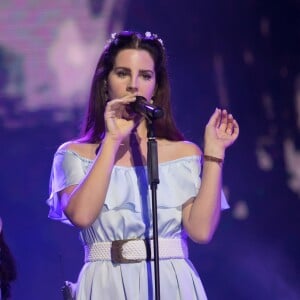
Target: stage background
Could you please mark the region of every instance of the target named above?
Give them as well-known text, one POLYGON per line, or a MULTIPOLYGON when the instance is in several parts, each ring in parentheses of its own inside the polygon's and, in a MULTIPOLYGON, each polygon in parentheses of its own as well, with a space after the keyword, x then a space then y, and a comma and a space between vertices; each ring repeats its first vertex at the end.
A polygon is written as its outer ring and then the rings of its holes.
POLYGON ((212 242, 206 246, 190 242, 190 257, 199 272, 210 299, 254 299, 291 300, 300 298, 300 216, 300 138, 300 2, 295 0, 255 0, 169 1, 97 0, 31 1, 12 0, 0 2, 0 134, 1 138, 0 173, 0 215, 3 219, 5 237, 15 257, 18 270, 18 280, 12 285, 13 299, 61 299, 60 289, 64 280, 75 281, 82 265, 83 253, 76 229, 47 219, 48 209, 46 204, 50 171, 53 155, 59 145, 77 135, 87 99, 91 76, 97 59, 109 34, 122 29, 156 32, 163 40, 168 52, 174 110, 178 124, 186 137, 201 146, 204 127, 215 106, 229 109, 239 121, 241 132, 238 142, 227 152, 224 167, 224 188, 232 209, 224 212, 218 229, 212 242))

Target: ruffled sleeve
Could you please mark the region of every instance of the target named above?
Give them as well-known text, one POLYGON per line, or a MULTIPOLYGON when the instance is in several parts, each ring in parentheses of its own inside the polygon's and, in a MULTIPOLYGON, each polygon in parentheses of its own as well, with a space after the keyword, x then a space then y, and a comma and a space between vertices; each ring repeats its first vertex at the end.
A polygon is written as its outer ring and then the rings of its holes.
POLYGON ((74 152, 67 150, 58 150, 54 156, 50 179, 49 190, 50 197, 47 200, 47 204, 49 205, 50 209, 48 217, 52 219, 61 221, 65 223, 71 224, 65 215, 58 199, 58 192, 69 186, 75 185, 79 184, 85 175, 86 171, 86 167, 85 163, 81 157, 80 157, 74 152))
POLYGON ((228 203, 224 193, 222 189, 221 194, 221 210, 229 209, 230 207, 228 203))
MULTIPOLYGON (((162 201, 157 205, 162 208, 175 207, 180 207, 187 201, 197 195, 201 184, 201 158, 197 156, 192 156, 190 157, 185 157, 185 158, 166 163, 160 168, 160 172, 161 180, 163 184, 158 185, 158 190, 159 198, 162 201)), ((223 191, 221 191, 221 209, 225 209, 229 208, 229 206, 223 191)))

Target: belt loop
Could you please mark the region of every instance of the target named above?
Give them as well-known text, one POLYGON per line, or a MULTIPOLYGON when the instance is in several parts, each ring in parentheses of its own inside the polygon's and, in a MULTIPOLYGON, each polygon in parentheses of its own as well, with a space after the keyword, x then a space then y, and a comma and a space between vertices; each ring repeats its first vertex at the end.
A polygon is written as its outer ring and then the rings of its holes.
POLYGON ((146 239, 142 240, 144 241, 146 252, 146 260, 149 261, 152 259, 151 246, 151 241, 154 241, 152 240, 146 239))

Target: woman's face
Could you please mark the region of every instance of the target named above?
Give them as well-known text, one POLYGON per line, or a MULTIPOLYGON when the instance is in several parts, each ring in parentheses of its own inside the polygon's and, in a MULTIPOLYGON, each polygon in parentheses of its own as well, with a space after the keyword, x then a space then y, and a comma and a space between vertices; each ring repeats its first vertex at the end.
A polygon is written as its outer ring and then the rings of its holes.
POLYGON ((114 99, 123 97, 129 94, 143 96, 149 101, 152 97, 154 93, 156 84, 156 79, 154 67, 154 62, 150 54, 146 50, 128 49, 124 49, 117 54, 113 68, 108 76, 108 94, 110 99, 114 99))

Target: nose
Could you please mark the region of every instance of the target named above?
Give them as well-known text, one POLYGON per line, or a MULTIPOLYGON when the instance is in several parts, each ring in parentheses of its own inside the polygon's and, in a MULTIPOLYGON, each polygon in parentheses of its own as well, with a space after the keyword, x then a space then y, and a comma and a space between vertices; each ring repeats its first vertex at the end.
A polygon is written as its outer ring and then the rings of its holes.
POLYGON ((138 77, 133 75, 130 79, 126 88, 126 91, 132 93, 136 93, 138 90, 138 78, 135 77, 138 77))
POLYGON ((138 88, 130 85, 128 87, 127 85, 126 91, 132 93, 136 93, 138 90, 138 88))

